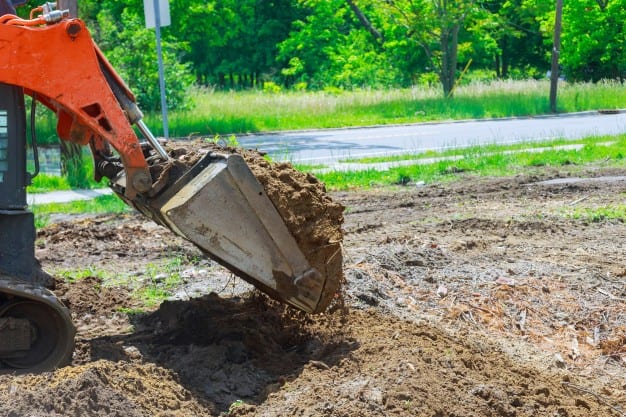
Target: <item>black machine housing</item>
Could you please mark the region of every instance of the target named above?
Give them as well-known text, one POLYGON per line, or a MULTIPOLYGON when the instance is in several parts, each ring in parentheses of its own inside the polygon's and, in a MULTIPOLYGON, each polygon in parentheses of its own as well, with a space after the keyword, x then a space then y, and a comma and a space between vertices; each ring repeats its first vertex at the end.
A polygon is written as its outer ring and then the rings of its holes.
POLYGON ((34 252, 35 230, 33 213, 27 209, 26 188, 31 179, 26 167, 26 128, 24 95, 21 88, 0 83, 0 272, 27 282, 34 282, 38 274, 34 252))

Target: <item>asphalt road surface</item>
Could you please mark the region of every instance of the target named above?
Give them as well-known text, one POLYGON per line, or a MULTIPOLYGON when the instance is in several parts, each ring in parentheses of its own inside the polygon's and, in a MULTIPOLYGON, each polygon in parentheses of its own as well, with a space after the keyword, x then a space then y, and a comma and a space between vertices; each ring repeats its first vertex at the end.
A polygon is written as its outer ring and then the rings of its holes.
POLYGON ((626 133, 626 113, 620 112, 616 114, 601 114, 597 112, 580 113, 546 117, 524 118, 412 124, 411 125, 305 131, 243 136, 236 138, 242 146, 267 152, 273 159, 310 164, 333 164, 342 159, 424 152, 428 150, 439 150, 483 144, 508 144, 520 142, 541 141, 559 138, 575 139, 597 135, 611 135, 626 133))

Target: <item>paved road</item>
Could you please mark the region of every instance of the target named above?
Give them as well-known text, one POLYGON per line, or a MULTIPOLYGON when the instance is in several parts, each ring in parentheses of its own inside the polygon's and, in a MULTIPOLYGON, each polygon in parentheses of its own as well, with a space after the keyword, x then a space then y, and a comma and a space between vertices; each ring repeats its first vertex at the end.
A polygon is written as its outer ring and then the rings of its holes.
POLYGON ((348 129, 337 129, 244 136, 237 138, 242 146, 266 151, 276 160, 286 160, 294 162, 331 164, 345 158, 422 152, 428 150, 437 150, 481 144, 499 143, 501 144, 562 138, 576 139, 593 135, 611 135, 626 133, 626 111, 615 114, 600 114, 596 111, 547 117, 502 119, 443 123, 426 123, 409 125, 348 129))
MULTIPOLYGON (((595 135, 612 135, 626 132, 626 111, 610 115, 588 112, 547 117, 433 123, 365 128, 320 130, 244 136, 237 138, 242 146, 266 151, 276 160, 315 164, 320 163, 333 170, 376 169, 389 169, 389 164, 368 164, 365 168, 359 164, 337 163, 341 160, 351 157, 413 153, 479 144, 498 143, 502 144, 529 141, 538 141, 564 137, 574 139, 595 135)), ((81 190, 29 195, 29 204, 39 204, 87 199, 110 193, 109 189, 101 190, 81 190)))

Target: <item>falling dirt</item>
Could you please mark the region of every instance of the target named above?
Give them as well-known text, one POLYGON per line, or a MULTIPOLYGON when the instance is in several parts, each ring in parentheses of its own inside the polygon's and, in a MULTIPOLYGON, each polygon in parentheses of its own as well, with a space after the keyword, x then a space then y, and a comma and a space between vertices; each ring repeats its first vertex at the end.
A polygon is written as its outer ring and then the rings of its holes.
POLYGON ((538 180, 567 177, 568 172, 543 169, 530 176, 495 179, 471 177, 454 183, 332 194, 333 199, 346 207, 344 229, 345 308, 314 316, 303 315, 243 286, 224 286, 216 279, 224 273, 214 264, 199 263, 196 248, 135 214, 66 221, 39 231, 37 253, 46 269, 60 273, 68 268, 108 272, 100 275, 131 278, 126 280, 88 277, 73 283, 58 279, 58 295, 68 303, 78 330, 76 351, 72 365, 48 374, 0 377, 0 415, 15 416, 386 416, 496 416, 623 417, 626 412, 626 223, 620 220, 585 217, 587 210, 625 205, 626 181, 601 181, 603 175, 625 175, 626 170, 574 172, 579 177, 596 177, 598 181, 540 184, 538 180), (180 262, 180 292, 200 282, 206 283, 206 294, 189 299, 167 301, 141 314, 136 311, 141 304, 132 293, 138 282, 145 286, 150 265, 165 265, 174 255, 180 262))
MULTIPOLYGON (((217 145, 206 141, 193 141, 191 142, 169 142, 166 148, 171 160, 165 164, 153 166, 153 175, 160 180, 169 176, 168 182, 173 183, 187 167, 193 166, 208 153, 228 154, 238 154, 243 158, 284 221, 290 233, 295 239, 300 249, 311 266, 321 273, 325 280, 324 287, 315 312, 322 312, 329 306, 343 281, 342 258, 342 242, 343 206, 329 197, 323 184, 312 175, 295 170, 290 163, 276 163, 267 161, 262 153, 252 150, 217 145)), ((269 289, 268 293, 279 299, 280 295, 269 289)))

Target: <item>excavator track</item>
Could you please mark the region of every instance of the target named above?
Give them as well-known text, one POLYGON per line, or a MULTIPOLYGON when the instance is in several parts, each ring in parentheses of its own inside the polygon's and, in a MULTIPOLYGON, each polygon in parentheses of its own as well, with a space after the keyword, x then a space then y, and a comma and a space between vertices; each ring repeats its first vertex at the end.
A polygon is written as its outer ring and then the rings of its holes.
POLYGON ((68 310, 51 291, 39 286, 35 286, 0 273, 0 374, 12 374, 33 373, 49 371, 69 364, 74 348, 74 342, 75 330, 68 310))

